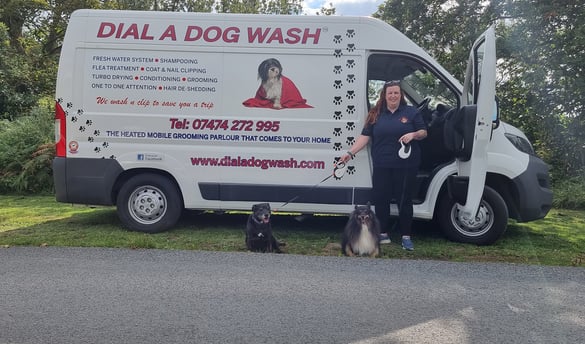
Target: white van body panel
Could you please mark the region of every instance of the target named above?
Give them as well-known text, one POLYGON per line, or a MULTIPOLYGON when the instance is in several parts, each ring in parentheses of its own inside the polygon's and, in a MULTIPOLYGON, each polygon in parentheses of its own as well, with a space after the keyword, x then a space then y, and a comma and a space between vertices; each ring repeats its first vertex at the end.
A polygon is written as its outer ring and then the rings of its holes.
MULTIPOLYGON (((386 54, 407 64, 412 62, 432 72, 460 99, 463 86, 422 49, 394 28, 379 20, 363 17, 240 15, 162 12, 78 10, 71 17, 62 48, 56 88, 57 112, 62 110, 66 119, 64 134, 57 135, 58 157, 54 163, 57 199, 64 202, 95 204, 115 204, 118 191, 127 180, 145 171, 161 172, 176 183, 185 208, 209 210, 249 210, 252 204, 267 200, 278 211, 309 213, 349 213, 357 203, 364 202, 371 187, 371 164, 369 151, 359 152, 342 178, 330 178, 336 159, 348 149, 361 132, 368 109, 369 61, 372 56, 386 54), (276 58, 282 65, 282 74, 292 85, 286 95, 289 107, 279 109, 257 106, 255 94, 260 88, 258 65, 267 58, 276 58), (84 193, 97 195, 87 200, 84 193), (298 195, 300 200, 286 203, 298 195)), ((502 123, 493 133, 487 148, 486 171, 513 179, 526 173, 531 159, 504 137, 504 130, 513 130, 502 123)), ((455 163, 447 163, 431 172, 425 193, 414 207, 415 219, 432 219, 448 176, 461 172, 455 163)))

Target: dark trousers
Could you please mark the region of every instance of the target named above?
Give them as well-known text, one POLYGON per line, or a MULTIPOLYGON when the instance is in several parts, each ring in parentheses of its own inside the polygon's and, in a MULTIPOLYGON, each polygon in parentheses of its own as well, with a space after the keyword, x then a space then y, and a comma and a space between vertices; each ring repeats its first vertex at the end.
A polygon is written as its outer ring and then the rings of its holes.
POLYGON ((382 231, 389 231, 390 215, 390 205, 392 202, 396 203, 399 211, 398 227, 401 235, 410 235, 413 218, 413 206, 412 197, 415 185, 418 168, 380 168, 374 167, 373 172, 373 197, 375 208, 375 212, 380 222, 382 231))

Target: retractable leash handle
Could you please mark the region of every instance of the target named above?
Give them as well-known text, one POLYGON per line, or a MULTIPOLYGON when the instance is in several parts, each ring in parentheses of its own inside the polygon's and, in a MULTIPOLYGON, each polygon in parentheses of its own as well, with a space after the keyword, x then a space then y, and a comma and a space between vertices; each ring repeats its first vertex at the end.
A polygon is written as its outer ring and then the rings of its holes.
MULTIPOLYGON (((314 189, 324 182, 334 176, 337 180, 338 179, 342 178, 345 173, 346 169, 346 164, 343 162, 336 162, 332 173, 327 176, 319 182, 314 185, 308 190, 306 192, 312 191, 314 189)), ((282 208, 288 204, 299 198, 302 194, 297 195, 280 206, 280 208, 282 208)), ((276 208, 274 211, 278 211, 276 208)))
POLYGON ((406 159, 410 156, 411 150, 411 148, 410 143, 406 144, 401 141, 399 141, 401 145, 401 147, 398 153, 399 157, 402 159, 406 159))

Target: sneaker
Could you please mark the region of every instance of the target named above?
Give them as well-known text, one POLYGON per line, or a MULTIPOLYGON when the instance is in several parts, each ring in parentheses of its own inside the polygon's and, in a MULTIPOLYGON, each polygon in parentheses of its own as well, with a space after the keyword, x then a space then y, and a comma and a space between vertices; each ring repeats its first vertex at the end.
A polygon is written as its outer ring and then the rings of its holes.
POLYGON ((410 238, 404 238, 403 236, 402 241, 402 248, 409 251, 413 251, 414 250, 414 246, 410 238))
POLYGON ((390 244, 391 242, 391 241, 387 233, 380 233, 379 240, 380 244, 390 244))

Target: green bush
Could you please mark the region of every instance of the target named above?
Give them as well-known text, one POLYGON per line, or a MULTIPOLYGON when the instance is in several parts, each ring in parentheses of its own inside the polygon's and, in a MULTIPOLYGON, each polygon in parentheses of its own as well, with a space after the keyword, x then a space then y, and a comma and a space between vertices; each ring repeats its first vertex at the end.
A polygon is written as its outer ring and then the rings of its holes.
POLYGON ((585 210, 585 171, 578 176, 554 183, 553 191, 554 195, 553 200, 553 208, 559 208, 581 210, 585 210))
POLYGON ((43 105, 37 106, 26 116, 21 117, 13 121, 5 120, 0 121, 0 192, 7 193, 40 193, 53 191, 53 187, 51 163, 54 156, 54 117, 52 108, 46 100, 43 105))

